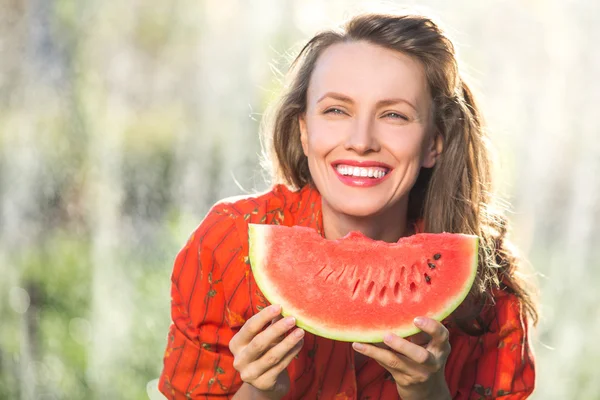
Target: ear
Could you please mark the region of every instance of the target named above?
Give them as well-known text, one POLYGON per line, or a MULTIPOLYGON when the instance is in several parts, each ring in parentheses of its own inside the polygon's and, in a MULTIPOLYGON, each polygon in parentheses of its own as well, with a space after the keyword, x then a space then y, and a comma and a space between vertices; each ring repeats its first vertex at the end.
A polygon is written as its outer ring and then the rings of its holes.
POLYGON ((439 156, 442 152, 443 148, 443 142, 442 138, 440 134, 436 134, 435 136, 427 140, 427 145, 425 149, 422 165, 422 167, 427 168, 432 168, 435 164, 439 156))
POLYGON ((303 150, 305 156, 308 156, 307 130, 306 122, 305 118, 305 114, 304 113, 300 115, 299 114, 298 120, 300 132, 300 138, 303 150))

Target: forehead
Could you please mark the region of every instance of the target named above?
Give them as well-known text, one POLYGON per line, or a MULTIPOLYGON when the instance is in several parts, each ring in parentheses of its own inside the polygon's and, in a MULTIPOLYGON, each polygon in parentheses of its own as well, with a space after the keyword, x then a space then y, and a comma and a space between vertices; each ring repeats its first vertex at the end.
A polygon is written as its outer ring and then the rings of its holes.
POLYGON ((335 44, 325 49, 318 59, 311 77, 309 87, 309 97, 318 96, 329 91, 334 91, 343 93, 359 100, 377 100, 383 98, 402 97, 414 103, 425 103, 429 95, 428 88, 423 68, 419 61, 400 52, 379 46, 363 41, 347 42, 335 44))

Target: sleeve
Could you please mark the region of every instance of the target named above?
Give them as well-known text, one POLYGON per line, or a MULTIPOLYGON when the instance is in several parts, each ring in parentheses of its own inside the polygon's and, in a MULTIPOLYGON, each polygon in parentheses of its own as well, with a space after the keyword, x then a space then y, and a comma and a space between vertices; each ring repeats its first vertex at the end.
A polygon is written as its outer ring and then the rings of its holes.
MULTIPOLYGON (((163 367, 159 381, 159 390, 169 399, 177 400, 182 399, 214 399, 231 398, 242 383, 233 367, 233 357, 228 347, 229 342, 234 333, 226 319, 227 296, 224 292, 223 278, 219 261, 219 255, 230 255, 240 250, 239 236, 236 231, 235 216, 222 207, 215 206, 209 213, 178 254, 175 260, 171 281, 171 307, 172 323, 169 329, 163 367)), ((244 280, 244 274, 240 269, 230 266, 227 272, 228 279, 244 280)))
POLYGON ((479 351, 474 351, 480 355, 470 360, 463 370, 459 391, 455 399, 488 399, 517 400, 526 399, 533 391, 535 384, 535 365, 533 353, 529 341, 529 328, 519 301, 514 295, 503 294, 497 301, 495 308, 495 314, 490 331, 479 338, 478 343, 479 351))

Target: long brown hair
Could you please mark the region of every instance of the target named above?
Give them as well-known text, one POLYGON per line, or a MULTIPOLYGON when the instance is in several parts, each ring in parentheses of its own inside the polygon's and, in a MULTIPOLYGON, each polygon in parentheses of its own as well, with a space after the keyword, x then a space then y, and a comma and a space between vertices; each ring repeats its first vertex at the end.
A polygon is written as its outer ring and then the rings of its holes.
POLYGON ((517 274, 518 260, 506 240, 507 222, 500 209, 494 206, 496 200, 493 196, 490 151, 480 112, 470 90, 460 75, 453 44, 432 20, 423 16, 367 14, 355 17, 346 24, 343 30, 320 32, 308 42, 291 65, 288 82, 280 101, 274 109, 272 125, 263 138, 275 182, 284 183, 297 189, 312 183, 307 159, 302 150, 298 118, 306 111, 308 84, 318 58, 331 44, 352 41, 364 41, 409 55, 420 62, 424 69, 433 103, 433 134, 440 135, 443 142, 443 151, 433 168, 422 169, 409 197, 408 218, 424 220, 426 233, 448 232, 474 234, 480 238, 480 259, 477 277, 469 298, 469 312, 456 314, 455 319, 464 331, 476 334, 484 331, 469 329, 474 325, 466 322, 478 318, 483 307, 494 301, 493 290, 498 288, 515 293, 530 321, 537 323, 538 315, 531 288, 517 274))

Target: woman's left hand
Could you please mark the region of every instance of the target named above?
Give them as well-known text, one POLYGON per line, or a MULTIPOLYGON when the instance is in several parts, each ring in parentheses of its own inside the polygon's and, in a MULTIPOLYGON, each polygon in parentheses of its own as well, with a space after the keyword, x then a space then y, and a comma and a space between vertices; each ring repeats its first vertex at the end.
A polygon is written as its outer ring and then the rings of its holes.
MULTIPOLYGON (((419 317, 414 320, 415 325, 431 338, 428 342, 420 344, 414 343, 393 334, 387 334, 383 341, 389 348, 382 348, 371 344, 353 343, 354 349, 360 353, 372 358, 390 373, 395 381, 400 396, 403 400, 424 399, 432 400, 436 399, 445 400, 451 398, 444 376, 445 365, 450 352, 449 333, 446 327, 436 320, 424 317, 419 317)), ((417 334, 417 338, 423 338, 423 334, 417 334)))

